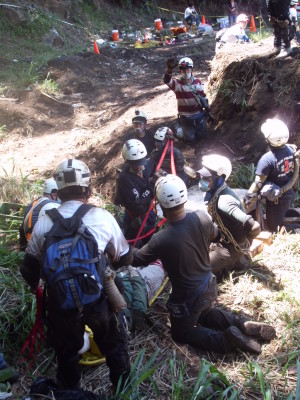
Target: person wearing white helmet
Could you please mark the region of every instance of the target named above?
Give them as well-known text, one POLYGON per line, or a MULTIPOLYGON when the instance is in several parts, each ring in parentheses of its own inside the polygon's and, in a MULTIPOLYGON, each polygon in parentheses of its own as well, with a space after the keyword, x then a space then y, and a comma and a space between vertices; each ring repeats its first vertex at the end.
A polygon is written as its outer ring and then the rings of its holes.
POLYGON ((175 94, 177 101, 178 117, 183 133, 184 141, 192 145, 197 139, 203 138, 206 132, 207 126, 206 120, 208 115, 212 120, 213 118, 210 113, 210 109, 201 80, 193 76, 193 60, 188 57, 183 57, 178 61, 179 78, 171 77, 176 66, 175 58, 168 59, 166 63, 167 67, 166 72, 163 77, 164 82, 175 94))
POLYGON ((281 120, 275 118, 268 119, 261 125, 261 130, 270 148, 270 150, 261 157, 258 162, 255 174, 255 180, 249 189, 247 194, 245 195, 244 202, 247 206, 251 200, 254 194, 260 193, 261 195, 266 197, 266 219, 268 230, 275 232, 284 225, 284 218, 287 211, 291 206, 295 196, 295 192, 292 186, 282 194, 282 188, 291 181, 295 168, 295 157, 296 145, 288 145, 289 135, 289 130, 286 124, 281 120))
MULTIPOLYGON (((102 296, 94 302, 82 307, 62 311, 53 299, 49 301, 51 292, 48 287, 46 306, 49 341, 53 344, 56 353, 58 366, 57 373, 57 382, 61 389, 77 389, 80 385, 79 350, 82 349, 85 323, 93 330, 95 340, 102 354, 106 355, 106 361, 110 371, 110 379, 116 388, 120 377, 123 381, 129 376, 130 364, 126 339, 127 335, 124 320, 124 314, 112 311, 111 306, 106 296, 102 296)), ((63 228, 67 231, 74 228, 75 215, 83 204, 87 204, 92 192, 90 171, 87 165, 82 161, 74 159, 69 159, 61 162, 53 173, 58 189, 58 196, 62 200, 62 204, 57 210, 64 220, 63 228)), ((98 249, 99 256, 106 253, 115 269, 121 266, 131 264, 132 252, 122 232, 115 219, 107 210, 91 206, 82 217, 82 222, 88 230, 84 233, 92 235, 98 249)), ((52 218, 46 213, 36 224, 26 250, 25 256, 20 267, 21 274, 34 293, 37 289, 41 278, 44 253, 43 247, 47 233, 53 228, 52 218)), ((89 293, 88 286, 85 291, 89 293)), ((73 230, 69 234, 73 236, 73 230)))
MULTIPOLYGON (((229 28, 225 28, 218 32, 216 36, 217 45, 216 46, 216 50, 220 49, 223 45, 227 44, 246 43, 252 42, 246 34, 245 30, 248 23, 249 19, 245 13, 238 15, 236 20, 236 24, 235 24, 229 28)), ((228 51, 231 48, 227 47, 228 51)))
POLYGON ((43 195, 35 199, 25 208, 24 215, 24 219, 19 229, 19 238, 20 250, 24 251, 28 242, 29 241, 34 227, 39 218, 43 215, 47 209, 58 208, 60 204, 58 201, 58 197, 57 192, 58 190, 56 182, 53 178, 48 178, 45 182, 43 186, 43 195))
MULTIPOLYGON (((154 137, 155 149, 151 152, 150 157, 154 162, 158 165, 168 140, 174 140, 174 136, 173 132, 170 128, 166 127, 161 127, 155 132, 154 137)), ((176 172, 176 175, 180 177, 184 181, 187 186, 188 184, 188 177, 184 170, 185 160, 183 155, 181 151, 177 147, 173 146, 173 150, 174 164, 176 172)), ((166 153, 160 168, 170 175, 172 173, 171 162, 171 147, 170 144, 166 153)))
POLYGON ((205 193, 204 201, 213 220, 222 232, 224 238, 217 244, 213 246, 210 252, 210 260, 213 272, 219 280, 229 271, 246 267, 249 267, 249 257, 248 250, 252 239, 260 233, 260 227, 259 223, 246 213, 242 202, 233 190, 228 186, 226 182, 230 175, 232 170, 231 162, 228 158, 217 154, 212 154, 202 157, 202 167, 198 172, 200 179, 199 186, 201 191, 205 193))
POLYGON ((134 115, 132 119, 133 133, 132 131, 125 135, 124 142, 128 140, 135 139, 139 140, 143 143, 146 148, 148 154, 152 153, 151 152, 154 148, 154 143, 153 139, 154 133, 150 130, 148 130, 147 118, 146 114, 142 111, 136 109, 134 115))
MULTIPOLYGON (((230 352, 239 349, 256 353, 260 353, 260 344, 246 334, 262 337, 262 326, 252 321, 241 320, 232 314, 214 306, 218 291, 216 279, 212 272, 209 256, 209 247, 212 241, 218 241, 220 237, 220 231, 205 211, 197 211, 187 214, 184 207, 187 200, 187 187, 179 177, 170 174, 158 179, 156 183, 156 198, 160 205, 167 220, 165 228, 154 234, 148 243, 140 249, 133 249, 134 265, 147 265, 157 259, 161 260, 172 285, 172 290, 167 303, 167 307, 170 313, 172 339, 181 344, 186 344, 203 349, 223 353, 230 352)), ((264 324, 264 332, 268 330, 268 338, 274 337, 274 329, 264 324)))
MULTIPOLYGON (((122 171, 117 179, 117 185, 114 204, 121 205, 125 207, 123 222, 123 228, 124 234, 127 240, 132 240, 136 238, 140 227, 151 204, 154 194, 154 185, 151 178, 155 171, 155 164, 153 160, 146 159, 147 151, 143 143, 136 139, 132 139, 125 142, 122 149, 122 155, 125 162, 122 171)), ((143 230, 142 235, 144 235, 154 227, 156 222, 156 215, 152 210, 149 215, 143 230)), ((149 236, 143 240, 145 241, 149 240, 149 236)))
POLYGON ((273 27, 274 37, 274 55, 277 54, 277 58, 282 58, 286 57, 291 54, 292 50, 290 44, 290 38, 289 33, 290 29, 289 10, 291 0, 267 0, 268 6, 268 11, 270 22, 273 27))

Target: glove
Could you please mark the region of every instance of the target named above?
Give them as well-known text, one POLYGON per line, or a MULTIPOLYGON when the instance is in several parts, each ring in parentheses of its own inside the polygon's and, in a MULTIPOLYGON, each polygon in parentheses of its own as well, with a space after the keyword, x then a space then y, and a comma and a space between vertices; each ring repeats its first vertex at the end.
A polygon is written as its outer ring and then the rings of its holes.
POLYGON ((251 217, 245 222, 244 226, 246 229, 250 238, 254 238, 254 237, 258 236, 261 231, 261 229, 260 224, 251 217))
POLYGON ((166 134, 166 138, 169 140, 175 141, 174 140, 175 138, 172 130, 170 128, 169 130, 166 134))
POLYGON ((162 169, 160 169, 154 173, 150 179, 151 184, 155 185, 156 181, 161 177, 163 177, 167 175, 167 172, 162 169))
POLYGON ((257 195, 256 193, 246 193, 243 198, 243 202, 245 206, 246 207, 247 207, 251 204, 253 200, 257 195))
POLYGON ((167 65, 167 71, 169 74, 173 74, 172 73, 176 65, 175 60, 174 58, 169 58, 166 63, 167 65))

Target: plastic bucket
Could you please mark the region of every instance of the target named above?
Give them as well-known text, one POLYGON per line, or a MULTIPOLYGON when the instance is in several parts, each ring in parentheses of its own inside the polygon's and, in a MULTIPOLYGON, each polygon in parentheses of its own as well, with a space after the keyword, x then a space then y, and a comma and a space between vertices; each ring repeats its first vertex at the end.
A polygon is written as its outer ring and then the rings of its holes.
POLYGON ((119 39, 119 34, 118 30, 112 30, 112 37, 113 41, 118 41, 119 39))
POLYGON ((162 24, 161 19, 156 19, 155 22, 156 30, 158 30, 158 31, 163 29, 163 25, 162 24))

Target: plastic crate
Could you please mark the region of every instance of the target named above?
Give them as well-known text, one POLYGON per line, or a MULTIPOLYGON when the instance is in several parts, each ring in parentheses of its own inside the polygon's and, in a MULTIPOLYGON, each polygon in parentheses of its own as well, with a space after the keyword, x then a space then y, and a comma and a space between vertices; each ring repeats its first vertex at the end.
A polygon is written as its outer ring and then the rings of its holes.
POLYGON ((13 203, 9 203, 5 202, 1 204, 0 209, 0 221, 12 221, 14 220, 22 222, 23 218, 24 218, 22 210, 25 206, 23 204, 13 203))

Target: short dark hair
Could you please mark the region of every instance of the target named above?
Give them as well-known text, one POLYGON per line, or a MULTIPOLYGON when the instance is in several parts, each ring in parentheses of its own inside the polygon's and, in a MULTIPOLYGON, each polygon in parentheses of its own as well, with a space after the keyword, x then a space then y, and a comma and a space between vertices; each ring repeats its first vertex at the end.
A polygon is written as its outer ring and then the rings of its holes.
POLYGON ((67 187, 58 190, 58 196, 62 201, 63 202, 71 200, 78 200, 83 198, 87 199, 89 197, 90 191, 90 186, 88 187, 74 186, 69 186, 71 187, 67 187))

